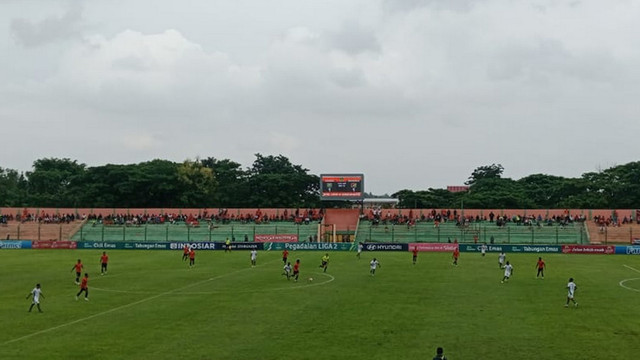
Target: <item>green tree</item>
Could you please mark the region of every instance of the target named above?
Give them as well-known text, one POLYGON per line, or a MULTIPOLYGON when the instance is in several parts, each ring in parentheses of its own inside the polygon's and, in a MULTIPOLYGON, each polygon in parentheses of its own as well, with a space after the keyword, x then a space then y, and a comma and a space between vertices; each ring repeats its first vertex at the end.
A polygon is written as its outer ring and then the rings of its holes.
POLYGON ((26 191, 28 183, 23 174, 13 169, 4 169, 0 167, 0 206, 9 207, 17 207, 26 206, 26 191))
POLYGON ((499 164, 493 164, 486 166, 481 166, 475 169, 470 176, 468 181, 465 182, 466 185, 473 185, 478 181, 484 179, 500 179, 504 170, 503 166, 499 164))
POLYGON ((187 160, 177 167, 177 174, 181 189, 180 194, 180 201, 184 206, 193 207, 205 207, 210 206, 214 200, 217 184, 213 169, 206 167, 198 158, 195 161, 187 160))
POLYGON ((317 206, 319 202, 319 176, 307 174, 309 170, 299 165, 292 164, 289 159, 281 155, 275 156, 264 156, 256 153, 256 159, 249 171, 249 203, 257 207, 308 207, 317 206))
POLYGON ((38 206, 49 207, 59 207, 76 206, 78 202, 78 192, 73 190, 77 189, 86 170, 85 164, 79 164, 76 160, 51 158, 37 159, 33 164, 33 171, 25 173, 28 179, 28 188, 29 202, 38 206))
POLYGON ((236 162, 227 159, 219 160, 213 157, 202 160, 202 165, 212 170, 217 186, 213 196, 212 202, 210 206, 215 207, 242 207, 251 206, 248 202, 248 196, 249 192, 248 185, 248 172, 243 170, 240 164, 236 162))

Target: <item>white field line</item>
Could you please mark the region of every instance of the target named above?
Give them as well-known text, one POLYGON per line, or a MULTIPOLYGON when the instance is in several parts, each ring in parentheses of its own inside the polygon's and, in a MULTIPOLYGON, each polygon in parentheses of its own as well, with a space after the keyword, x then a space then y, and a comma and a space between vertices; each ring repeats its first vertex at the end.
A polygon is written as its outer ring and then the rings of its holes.
MULTIPOLYGON (((69 322, 32 333, 27 335, 6 341, 1 344, 3 346, 49 332, 85 321, 123 309, 156 299, 165 295, 167 295, 189 288, 199 285, 206 282, 211 281, 251 269, 252 268, 245 268, 236 271, 224 274, 181 287, 152 296, 127 304, 123 305, 95 314, 69 322)), ((280 260, 275 260, 268 263, 274 262, 280 260)))
POLYGON ((633 278, 629 279, 626 279, 619 282, 619 285, 624 288, 632 291, 639 292, 640 292, 640 289, 633 288, 628 286, 624 285, 626 282, 635 280, 639 280, 640 278, 633 278))
POLYGON ((640 270, 639 270, 627 265, 622 265, 625 267, 632 270, 637 272, 640 273, 640 270))
MULTIPOLYGON (((640 289, 633 288, 625 285, 626 282, 635 280, 639 280, 640 278, 633 278, 629 279, 625 279, 619 282, 619 285, 624 288, 631 291, 640 292, 640 289)), ((629 269, 637 272, 640 273, 640 270, 637 269, 627 265, 622 265, 625 267, 629 269)))

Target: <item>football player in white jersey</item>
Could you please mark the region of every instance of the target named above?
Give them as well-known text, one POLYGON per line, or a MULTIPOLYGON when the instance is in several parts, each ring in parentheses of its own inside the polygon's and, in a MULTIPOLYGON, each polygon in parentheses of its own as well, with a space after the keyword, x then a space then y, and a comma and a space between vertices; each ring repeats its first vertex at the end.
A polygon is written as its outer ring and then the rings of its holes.
POLYGON ((381 265, 380 264, 376 258, 373 258, 370 263, 370 274, 374 277, 377 267, 381 265))
POLYGON ((499 255, 499 267, 502 269, 505 261, 506 255, 504 252, 501 252, 499 255))
POLYGON ((257 258, 257 250, 255 249, 253 249, 250 254, 251 266, 254 267, 256 266, 257 258))
POLYGON ((287 280, 289 280, 291 275, 292 267, 290 262, 283 267, 283 271, 282 275, 287 277, 287 280))
POLYGON ((36 287, 28 294, 26 298, 32 297, 32 303, 29 309, 30 313, 35 304, 36 305, 38 309, 39 312, 42 312, 39 301, 41 296, 44 298, 44 295, 41 290, 40 284, 36 284, 36 287))
POLYGON ((574 297, 577 286, 574 282, 574 278, 570 278, 568 283, 567 286, 568 292, 567 297, 567 301, 565 305, 565 307, 569 307, 569 302, 572 301, 575 307, 579 306, 574 297))
POLYGON ((513 266, 509 263, 511 262, 507 261, 505 266, 504 267, 504 276, 501 282, 502 283, 503 283, 509 279, 513 272, 513 266))

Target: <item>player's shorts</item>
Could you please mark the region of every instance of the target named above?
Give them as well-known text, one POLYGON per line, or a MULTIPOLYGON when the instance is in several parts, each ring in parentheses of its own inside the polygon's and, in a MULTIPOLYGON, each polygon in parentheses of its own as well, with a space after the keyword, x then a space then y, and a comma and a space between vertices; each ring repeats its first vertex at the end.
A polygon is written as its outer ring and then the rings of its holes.
POLYGON ((327 262, 326 261, 322 261, 322 265, 321 266, 323 267, 327 265, 327 262))
POLYGON ((293 271, 293 275, 298 275, 299 273, 299 271, 293 271))
POLYGON ((81 277, 81 272, 76 272, 76 276, 79 277, 81 277))
POLYGON ((570 293, 567 295, 568 299, 573 299, 574 298, 574 294, 570 293))
POLYGON ((32 303, 35 304, 39 304, 39 299, 33 299, 32 303))
POLYGON ((101 264, 102 268, 106 269, 108 264, 109 263, 103 263, 101 264))
POLYGON ((287 257, 283 257, 282 259, 284 263, 285 262, 286 264, 287 260, 287 257))

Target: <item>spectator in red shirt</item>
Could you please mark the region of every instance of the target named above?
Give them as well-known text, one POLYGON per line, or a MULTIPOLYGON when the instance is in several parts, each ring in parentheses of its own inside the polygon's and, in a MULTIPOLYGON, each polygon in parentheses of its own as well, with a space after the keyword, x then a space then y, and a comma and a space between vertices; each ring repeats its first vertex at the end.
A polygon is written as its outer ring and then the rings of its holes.
POLYGON ((107 273, 107 267, 109 258, 105 251, 102 255, 101 258, 101 275, 103 275, 107 273))
POLYGON ((80 291, 78 292, 76 296, 76 300, 78 300, 79 296, 84 292, 85 294, 85 298, 84 296, 85 301, 88 301, 88 273, 85 273, 81 283, 80 286, 80 291))

